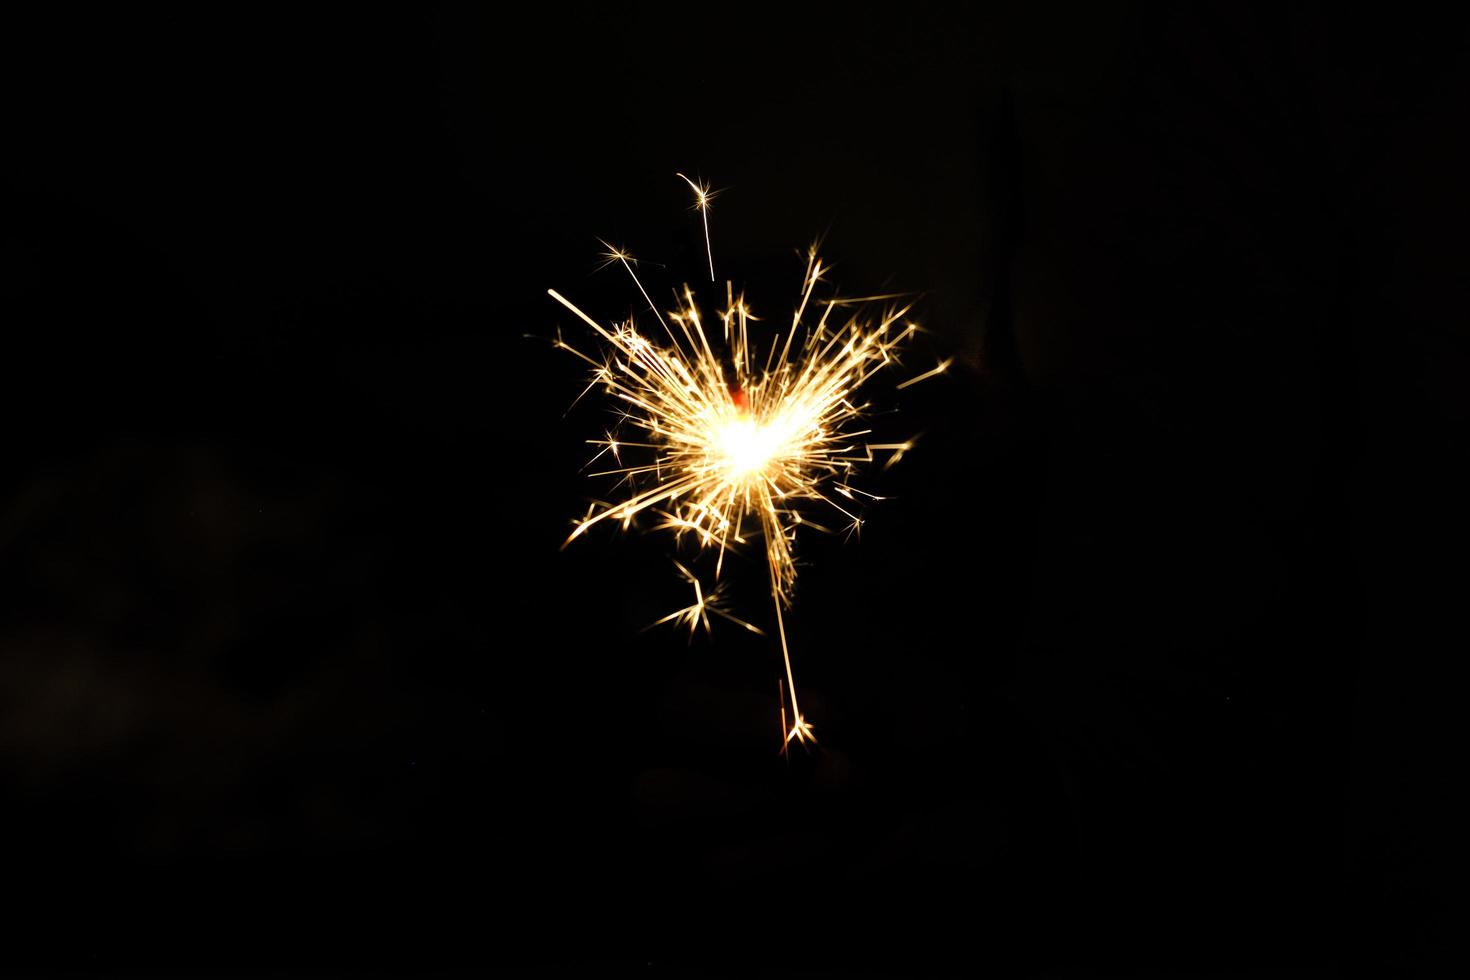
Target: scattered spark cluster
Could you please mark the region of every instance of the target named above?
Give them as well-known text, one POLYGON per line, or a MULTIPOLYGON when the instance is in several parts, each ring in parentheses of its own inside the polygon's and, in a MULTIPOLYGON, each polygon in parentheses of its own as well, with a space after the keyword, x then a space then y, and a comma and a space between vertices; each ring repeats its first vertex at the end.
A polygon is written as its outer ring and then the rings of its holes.
MULTIPOLYGON (((759 539, 763 548, 785 674, 782 689, 783 745, 814 738, 800 709, 783 618, 798 573, 793 550, 799 527, 834 532, 834 528, 814 521, 812 511, 836 513, 849 529, 859 528, 858 498, 877 499, 849 483, 858 468, 879 460, 890 466, 911 448, 912 442, 866 442, 872 431, 862 422, 869 409, 858 392, 876 372, 897 363, 900 349, 920 328, 905 318, 910 309, 897 294, 850 298, 816 295, 827 270, 815 248, 808 251, 801 290, 789 327, 758 343, 751 326, 759 321, 729 281, 708 316, 688 284, 674 291, 670 307, 660 311, 635 271, 632 256, 609 246, 608 259, 627 270, 659 328, 652 336, 632 320, 604 326, 554 289, 548 294, 592 328, 606 348, 591 355, 559 338, 556 345, 587 362, 593 374, 585 393, 599 387, 612 399, 619 425, 595 444, 608 467, 592 475, 616 477, 619 500, 593 504, 567 541, 608 520, 627 528, 646 513, 658 528, 716 553, 713 588, 707 588, 683 565, 676 566, 695 591, 695 603, 657 621, 709 630, 712 614, 757 633, 763 632, 724 609, 719 582, 726 555, 759 539), (784 717, 787 696, 792 717, 784 717)), ((711 283, 715 272, 709 237, 709 188, 679 174, 694 192, 704 225, 711 283)), ((896 387, 903 387, 945 371, 948 361, 896 387)))

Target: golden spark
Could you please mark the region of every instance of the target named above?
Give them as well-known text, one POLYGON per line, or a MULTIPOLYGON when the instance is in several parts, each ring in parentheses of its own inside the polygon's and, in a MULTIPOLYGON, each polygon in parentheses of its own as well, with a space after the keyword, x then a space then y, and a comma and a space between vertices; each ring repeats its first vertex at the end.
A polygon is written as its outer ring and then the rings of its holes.
POLYGON ((683 565, 676 561, 674 563, 680 574, 694 588, 695 602, 688 606, 673 612, 657 620, 645 629, 650 629, 673 621, 687 626, 691 637, 701 625, 707 634, 711 633, 710 613, 714 614, 759 635, 764 635, 763 631, 752 624, 738 618, 723 607, 719 585, 707 594, 699 579, 683 565))
MULTIPOLYGON (((614 400, 622 434, 591 441, 610 466, 591 475, 617 477, 622 499, 592 505, 566 542, 611 519, 626 528, 643 512, 658 518, 654 526, 716 553, 714 577, 718 583, 726 553, 749 543, 758 531, 763 547, 784 669, 782 712, 783 745, 815 738, 801 711, 783 619, 797 575, 794 548, 798 528, 831 531, 803 513, 817 506, 837 511, 854 531, 862 524, 852 503, 857 496, 879 499, 850 485, 852 474, 885 452, 890 465, 913 444, 867 442, 862 420, 870 408, 857 393, 876 372, 898 362, 899 348, 918 331, 900 294, 819 298, 817 292, 827 269, 814 247, 808 251, 800 295, 789 327, 758 346, 752 339, 753 313, 727 280, 722 303, 708 322, 689 286, 676 291, 674 308, 659 312, 625 251, 608 246, 607 261, 621 263, 653 313, 665 337, 651 340, 631 319, 605 327, 553 288, 547 293, 590 327, 607 347, 599 359, 558 338, 556 345, 585 361, 593 372, 590 387, 601 386, 614 400), (790 697, 791 716, 786 718, 784 697, 790 697)), ((760 634, 721 606, 718 584, 708 592, 686 567, 677 568, 695 590, 695 603, 657 621, 709 630, 712 613, 760 634)), ((703 219, 711 277, 714 273, 708 230, 709 188, 679 174, 694 192, 703 219)), ((900 386, 942 373, 948 361, 900 386)))
POLYGON ((708 222, 709 204, 715 195, 711 190, 709 186, 691 179, 682 173, 677 173, 676 176, 683 180, 695 194, 696 200, 695 208, 700 211, 704 229, 704 236, 706 241, 710 280, 712 282, 716 281, 713 262, 711 241, 708 222))

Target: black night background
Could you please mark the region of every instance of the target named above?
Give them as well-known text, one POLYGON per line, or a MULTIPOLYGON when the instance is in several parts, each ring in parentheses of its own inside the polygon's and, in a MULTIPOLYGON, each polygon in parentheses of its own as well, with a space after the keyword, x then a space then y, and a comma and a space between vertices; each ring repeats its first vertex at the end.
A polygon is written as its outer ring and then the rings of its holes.
MULTIPOLYGON (((0 883, 0 974, 258 975, 1442 977, 1463 953, 1447 893, 1461 880, 1457 661, 1464 655, 1470 414, 1470 70, 1465 13, 1250 3, 1091 7, 995 5, 342 8, 63 9, 4 18, 0 397, 0 883), (563 414, 586 382, 577 362, 538 339, 583 329, 544 293, 554 286, 604 317, 637 309, 617 270, 598 271, 599 236, 627 247, 670 281, 699 280, 704 242, 680 170, 724 190, 711 213, 716 265, 774 319, 796 295, 803 247, 820 236, 843 289, 922 292, 916 369, 952 354, 956 369, 895 399, 917 450, 862 484, 891 498, 868 509, 861 541, 806 537, 790 634, 819 748, 778 756, 777 651, 730 628, 708 640, 641 628, 686 600, 665 537, 607 534, 559 547, 599 484, 578 472, 607 419, 596 399, 563 414)), ((736 571, 738 600, 763 615, 760 573, 736 571)))

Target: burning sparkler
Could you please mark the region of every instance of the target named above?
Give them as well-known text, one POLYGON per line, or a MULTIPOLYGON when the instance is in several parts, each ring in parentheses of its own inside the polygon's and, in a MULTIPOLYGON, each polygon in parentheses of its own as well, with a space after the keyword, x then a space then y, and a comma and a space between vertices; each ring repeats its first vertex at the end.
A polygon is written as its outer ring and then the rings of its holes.
MULTIPOLYGON (((796 577, 793 547, 800 526, 831 532, 802 513, 815 505, 836 511, 855 529, 862 523, 855 511, 857 498, 880 499, 850 485, 850 476, 885 453, 887 466, 897 461, 913 442, 864 442, 871 430, 859 426, 868 406, 856 400, 863 384, 883 367, 897 363, 898 349, 920 328, 905 319, 910 308, 902 294, 817 298, 826 268, 813 247, 808 253, 799 300, 788 329, 760 347, 752 342, 750 325, 756 318, 729 281, 708 330, 699 304, 687 284, 675 292, 673 308, 662 312, 648 295, 627 252, 609 247, 607 259, 624 267, 668 339, 652 340, 630 320, 606 328, 554 289, 548 294, 586 323, 608 346, 600 360, 557 338, 557 346, 584 360, 593 369, 588 391, 601 385, 614 399, 626 439, 607 434, 594 458, 611 457, 611 467, 594 475, 617 476, 627 495, 615 502, 594 504, 569 537, 568 543, 603 521, 614 520, 626 528, 644 511, 658 518, 655 527, 717 552, 714 576, 718 582, 726 553, 748 543, 757 530, 763 544, 791 714, 783 724, 783 745, 815 737, 800 709, 783 619, 796 577), (709 339, 717 322, 722 357, 709 339), (624 464, 625 449, 643 456, 624 464)), ((696 603, 658 620, 709 629, 711 613, 760 633, 719 605, 719 585, 708 591, 687 568, 677 567, 695 589, 696 603)), ((709 234, 710 188, 679 174, 694 192, 703 223, 711 281, 715 273, 709 234)), ((944 372, 948 361, 898 387, 944 372)))

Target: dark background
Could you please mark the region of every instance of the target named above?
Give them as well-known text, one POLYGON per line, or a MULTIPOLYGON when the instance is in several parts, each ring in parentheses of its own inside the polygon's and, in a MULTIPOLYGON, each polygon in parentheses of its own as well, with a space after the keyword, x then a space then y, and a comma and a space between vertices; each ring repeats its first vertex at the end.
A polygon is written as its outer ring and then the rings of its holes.
MULTIPOLYGON (((1460 878, 1455 664, 1464 654, 1470 171, 1465 17, 1271 4, 1076 10, 1052 5, 565 8, 490 9, 71 11, 5 22, 0 543, 0 881, 19 909, 0 924, 5 972, 525 972, 550 975, 1439 976, 1456 957, 1449 885, 1460 878), (606 419, 594 401, 562 415, 584 382, 574 361, 535 338, 582 329, 544 295, 552 285, 606 318, 637 309, 617 270, 596 272, 600 235, 649 260, 654 282, 699 281, 704 246, 679 169, 725 189, 712 214, 716 265, 775 320, 795 295, 803 246, 821 235, 843 289, 923 292, 916 370, 953 353, 956 371, 899 397, 898 436, 923 432, 918 451, 864 485, 894 498, 870 510, 861 542, 807 538, 791 639, 819 749, 777 755, 776 652, 725 629, 713 642, 640 629, 686 599, 664 538, 601 534, 557 550, 595 486, 577 472, 606 419)), ((731 581, 741 608, 762 616, 761 583, 744 568, 731 581)))

